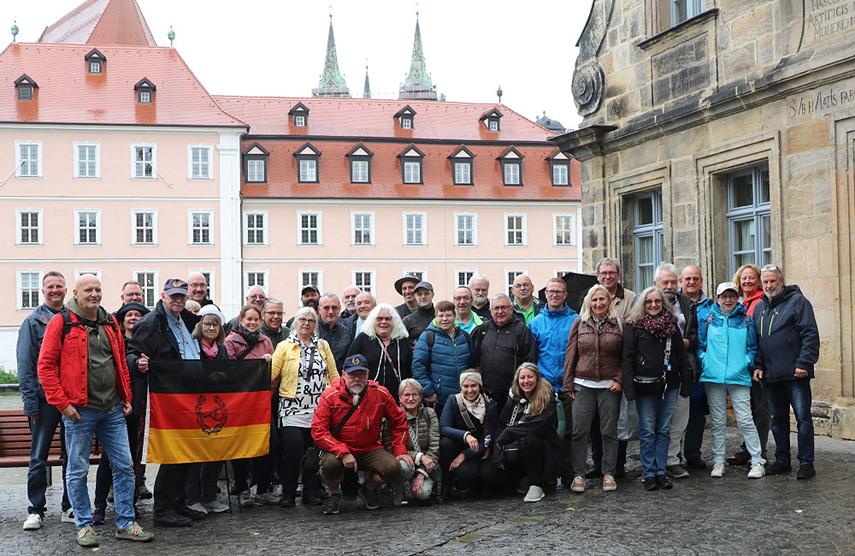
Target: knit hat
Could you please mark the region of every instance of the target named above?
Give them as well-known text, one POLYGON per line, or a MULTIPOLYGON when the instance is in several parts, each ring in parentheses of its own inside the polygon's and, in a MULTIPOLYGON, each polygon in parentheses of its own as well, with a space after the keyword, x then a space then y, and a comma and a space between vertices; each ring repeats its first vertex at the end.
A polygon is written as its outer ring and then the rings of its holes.
POLYGON ((207 315, 213 315, 217 317, 220 321, 221 326, 226 322, 225 318, 222 312, 214 304, 210 304, 201 308, 197 314, 200 319, 207 315))
POLYGON ((459 376, 459 382, 461 389, 465 380, 470 380, 476 382, 479 386, 483 386, 482 377, 480 372, 470 369, 462 372, 459 376))
POLYGON ((133 311, 137 311, 143 316, 149 313, 151 311, 141 303, 132 301, 124 304, 117 310, 116 314, 116 318, 119 323, 123 323, 124 319, 128 312, 133 311))

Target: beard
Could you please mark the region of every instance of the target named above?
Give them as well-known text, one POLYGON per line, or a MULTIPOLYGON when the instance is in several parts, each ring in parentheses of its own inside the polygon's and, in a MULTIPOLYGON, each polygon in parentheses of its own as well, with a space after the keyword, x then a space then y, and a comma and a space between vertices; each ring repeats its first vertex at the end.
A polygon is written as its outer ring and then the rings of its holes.
POLYGON ((473 300, 474 305, 479 307, 483 306, 487 303, 488 299, 486 296, 475 296, 473 300))

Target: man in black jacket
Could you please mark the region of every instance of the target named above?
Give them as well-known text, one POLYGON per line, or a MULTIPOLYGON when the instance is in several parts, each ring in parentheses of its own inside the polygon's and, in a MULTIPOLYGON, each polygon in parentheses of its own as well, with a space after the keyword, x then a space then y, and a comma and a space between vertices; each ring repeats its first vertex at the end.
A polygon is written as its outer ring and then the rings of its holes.
MULTIPOLYGON (((136 325, 133 336, 128 345, 128 368, 140 373, 157 372, 156 361, 167 360, 200 359, 199 344, 190 334, 200 318, 184 308, 188 293, 187 281, 176 278, 171 278, 165 281, 160 300, 153 311, 142 318, 136 325), (156 362, 150 369, 150 361, 156 362)), ((164 526, 189 526, 193 519, 202 519, 204 514, 186 508, 184 495, 188 472, 192 464, 161 464, 156 477, 154 493, 154 524, 164 526)))
POLYGON ((435 310, 433 302, 434 294, 434 290, 432 284, 425 281, 421 281, 416 286, 414 291, 417 303, 417 309, 403 319, 403 323, 407 330, 411 344, 414 346, 420 335, 430 324, 435 317, 435 310))
POLYGON ((319 315, 320 319, 317 332, 319 337, 327 341, 334 356, 337 369, 342 369, 344 359, 354 338, 351 334, 349 323, 349 319, 339 317, 341 305, 337 295, 333 293, 326 293, 320 298, 319 307, 319 315))
POLYGON ((537 363, 537 344, 523 319, 514 317, 514 309, 510 299, 505 293, 497 293, 490 299, 491 320, 484 322, 471 333, 472 368, 479 368, 482 375, 484 389, 497 404, 497 411, 501 412, 508 398, 508 392, 517 368, 524 362, 537 363))
POLYGON ((766 265, 761 270, 761 280, 765 294, 754 310, 755 329, 758 336, 754 380, 765 380, 772 417, 772 431, 776 445, 775 462, 768 466, 766 471, 769 475, 789 473, 791 469, 790 456, 790 407, 791 405, 797 422, 798 438, 798 458, 800 465, 797 475, 797 479, 809 479, 815 477, 814 462, 814 430, 811 413, 812 398, 810 381, 814 376, 814 366, 818 360, 820 343, 818 329, 812 305, 804 296, 797 285, 785 286, 782 270, 774 265, 766 265))

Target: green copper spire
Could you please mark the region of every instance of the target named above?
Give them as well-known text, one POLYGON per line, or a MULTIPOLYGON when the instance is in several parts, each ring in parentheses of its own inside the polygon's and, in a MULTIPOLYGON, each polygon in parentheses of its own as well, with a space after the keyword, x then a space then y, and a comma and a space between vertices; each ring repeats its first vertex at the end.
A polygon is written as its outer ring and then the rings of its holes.
POLYGON ((318 87, 312 90, 312 97, 329 97, 350 98, 350 93, 345 80, 341 74, 338 66, 335 42, 332 21, 332 14, 330 14, 330 21, 328 35, 326 56, 323 73, 319 81, 318 87))
POLYGON ((417 16, 414 41, 410 68, 406 80, 400 90, 399 99, 408 99, 437 100, 436 88, 432 83, 431 76, 427 70, 422 45, 419 21, 417 11, 416 16, 417 16))

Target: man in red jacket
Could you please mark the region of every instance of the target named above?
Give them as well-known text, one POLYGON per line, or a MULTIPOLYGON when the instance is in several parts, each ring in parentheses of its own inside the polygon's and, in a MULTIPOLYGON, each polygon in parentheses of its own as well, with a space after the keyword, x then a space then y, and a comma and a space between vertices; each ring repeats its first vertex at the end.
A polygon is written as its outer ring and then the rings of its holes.
POLYGON ((68 461, 66 475, 68 491, 77 528, 77 542, 84 547, 98 546, 98 541, 92 523, 91 504, 87 487, 91 441, 93 434, 97 437, 112 464, 114 497, 116 512, 117 538, 134 541, 150 541, 154 536, 136 524, 133 497, 135 480, 124 416, 132 411, 132 398, 123 337, 116 321, 101 305, 102 295, 100 281, 94 275, 84 274, 77 280, 66 312, 55 315, 47 325, 38 363, 38 374, 47 402, 61 412, 65 428, 68 461))
POLYGON ((365 471, 367 481, 358 494, 368 510, 378 509, 377 488, 382 482, 398 486, 404 478, 399 459, 412 468, 414 464, 406 449, 408 430, 405 414, 385 387, 368 380, 367 360, 363 354, 346 356, 342 374, 321 396, 312 421, 311 433, 315 443, 321 452, 320 475, 328 494, 324 509, 324 514, 338 514, 341 498, 340 486, 346 469, 365 471), (381 428, 384 417, 391 432, 391 455, 381 444, 381 428))

